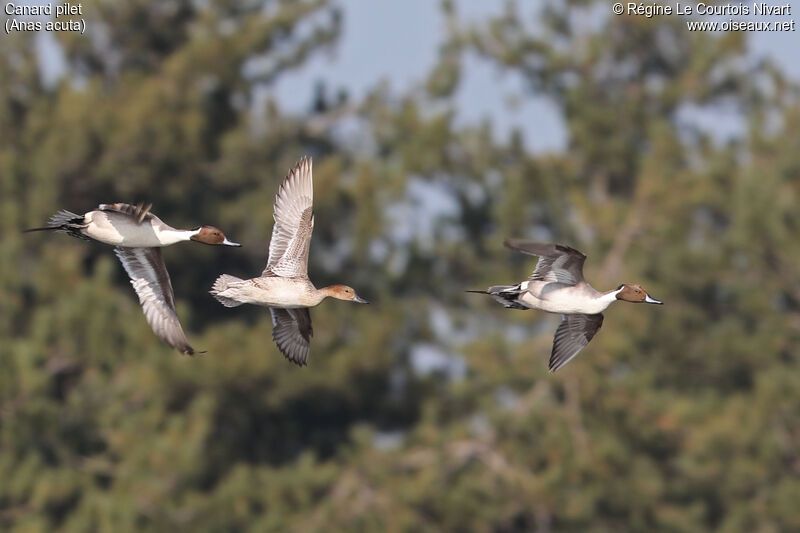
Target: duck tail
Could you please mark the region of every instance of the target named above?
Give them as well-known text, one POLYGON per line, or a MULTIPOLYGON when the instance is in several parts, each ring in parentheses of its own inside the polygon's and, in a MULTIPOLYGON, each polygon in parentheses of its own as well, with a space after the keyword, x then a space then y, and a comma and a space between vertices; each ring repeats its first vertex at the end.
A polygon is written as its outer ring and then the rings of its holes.
POLYGON ((222 274, 216 279, 210 292, 221 304, 227 307, 235 307, 243 304, 243 302, 238 301, 229 297, 221 295, 231 287, 231 285, 244 281, 240 278, 226 274, 222 274))
POLYGON ((60 210, 49 218, 47 226, 23 230, 23 232, 50 231, 61 231, 67 233, 72 236, 86 240, 90 240, 79 231, 86 227, 83 216, 66 210, 60 210))
POLYGON ((520 285, 510 286, 499 286, 492 286, 485 290, 468 290, 465 292, 487 294, 507 308, 527 310, 528 308, 518 303, 517 300, 522 292, 520 285))
POLYGON ((78 226, 84 226, 84 216, 76 214, 67 210, 59 210, 58 212, 51 216, 48 222, 48 226, 54 228, 77 225, 78 226))

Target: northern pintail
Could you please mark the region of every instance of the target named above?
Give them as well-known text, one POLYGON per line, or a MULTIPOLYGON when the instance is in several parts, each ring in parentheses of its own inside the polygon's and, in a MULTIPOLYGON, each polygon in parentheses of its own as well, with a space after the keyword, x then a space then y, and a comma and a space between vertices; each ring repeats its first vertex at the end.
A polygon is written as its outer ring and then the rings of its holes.
POLYGON ((192 230, 180 230, 169 226, 150 211, 150 205, 112 204, 100 204, 97 209, 80 215, 64 210, 58 212, 50 218, 46 227, 29 229, 25 231, 59 231, 84 240, 93 240, 115 246, 115 252, 124 267, 139 298, 146 320, 156 334, 171 346, 183 353, 193 354, 194 350, 189 344, 176 313, 173 290, 160 248, 183 241, 191 240, 211 245, 241 246, 240 244, 229 241, 220 230, 212 226, 201 226, 192 230))
POLYGON ((307 157, 298 162, 283 181, 276 196, 274 207, 274 223, 267 264, 260 277, 245 280, 226 274, 221 275, 215 282, 211 292, 219 302, 228 307, 235 307, 246 303, 269 307, 273 324, 272 337, 279 349, 289 361, 301 366, 307 365, 311 337, 313 333, 309 309, 328 297, 364 304, 368 302, 357 295, 353 288, 343 285, 334 285, 317 289, 308 278, 307 269, 310 244, 314 223, 313 210, 312 159, 307 157))
POLYGON ((529 279, 513 286, 493 286, 484 291, 467 291, 490 295, 507 308, 527 310, 533 309, 562 314, 562 321, 556 332, 549 362, 549 372, 555 372, 569 362, 587 345, 603 324, 602 312, 617 300, 635 303, 663 304, 651 297, 640 284, 621 284, 617 289, 604 292, 598 291, 583 279, 583 267, 586 255, 566 245, 537 243, 516 239, 510 239, 503 242, 508 248, 540 257, 536 267, 529 279))

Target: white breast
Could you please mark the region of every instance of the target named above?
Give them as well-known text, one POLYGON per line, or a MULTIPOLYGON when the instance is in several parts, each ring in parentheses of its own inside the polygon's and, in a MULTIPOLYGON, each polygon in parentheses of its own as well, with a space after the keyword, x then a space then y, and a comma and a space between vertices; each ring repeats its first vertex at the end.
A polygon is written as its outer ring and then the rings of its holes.
POLYGON ((131 247, 160 247, 169 245, 187 239, 183 236, 184 232, 163 228, 161 222, 156 218, 151 218, 140 223, 128 216, 112 212, 95 210, 86 214, 86 220, 89 224, 83 231, 87 236, 104 243, 118 246, 131 247))
POLYGON ((595 314, 603 312, 616 298, 613 293, 606 295, 600 293, 588 291, 582 286, 553 288, 553 284, 545 282, 529 282, 527 290, 520 299, 523 304, 531 308, 553 313, 566 314, 595 314))

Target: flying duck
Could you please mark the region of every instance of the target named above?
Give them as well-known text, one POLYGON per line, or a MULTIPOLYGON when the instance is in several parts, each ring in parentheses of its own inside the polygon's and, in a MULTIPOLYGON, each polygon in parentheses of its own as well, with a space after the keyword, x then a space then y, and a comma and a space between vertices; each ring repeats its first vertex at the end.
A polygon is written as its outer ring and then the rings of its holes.
POLYGON ((307 271, 310 243, 314 225, 313 204, 312 161, 309 156, 299 161, 284 179, 277 193, 274 205, 274 223, 267 264, 260 276, 245 280, 226 274, 221 275, 215 282, 210 292, 221 303, 227 307, 235 307, 246 303, 269 307, 273 324, 272 337, 278 348, 288 360, 300 366, 307 365, 311 338, 313 332, 309 309, 319 304, 327 297, 364 304, 369 303, 357 295, 353 288, 343 285, 334 285, 317 289, 309 279, 307 271))
POLYGON ((621 284, 617 289, 599 292, 583 279, 583 267, 586 256, 578 250, 565 245, 539 243, 516 239, 510 239, 503 242, 508 248, 539 257, 536 268, 527 280, 512 286, 491 286, 485 291, 466 291, 490 295, 507 308, 526 310, 533 309, 562 314, 562 321, 556 332, 549 362, 549 372, 555 372, 572 360, 593 338, 603 323, 603 311, 618 300, 636 303, 662 304, 662 302, 651 297, 640 284, 621 284))
POLYGON ((188 342, 176 312, 172 285, 159 248, 190 240, 212 245, 240 246, 240 244, 229 241, 220 230, 212 226, 203 226, 190 230, 179 230, 168 225, 150 211, 151 205, 144 206, 121 203, 100 204, 98 208, 81 215, 62 209, 50 218, 47 226, 25 231, 58 231, 85 240, 93 240, 115 246, 115 252, 124 267, 139 298, 146 320, 156 334, 168 344, 183 353, 194 355, 194 350, 188 342))

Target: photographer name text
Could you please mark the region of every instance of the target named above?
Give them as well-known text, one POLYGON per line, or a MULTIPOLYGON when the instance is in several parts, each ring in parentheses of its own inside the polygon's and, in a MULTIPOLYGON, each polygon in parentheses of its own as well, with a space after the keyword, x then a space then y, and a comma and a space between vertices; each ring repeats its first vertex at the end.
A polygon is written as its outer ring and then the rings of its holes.
POLYGON ((684 2, 617 2, 612 5, 612 11, 614 15, 638 16, 648 18, 671 15, 715 18, 710 20, 686 20, 686 26, 689 31, 771 31, 775 32, 796 31, 795 21, 792 17, 792 6, 788 3, 775 4, 766 2, 742 3, 742 2, 722 4, 697 2, 688 3, 684 2), (719 20, 719 17, 749 17, 749 19, 735 19, 719 20))

